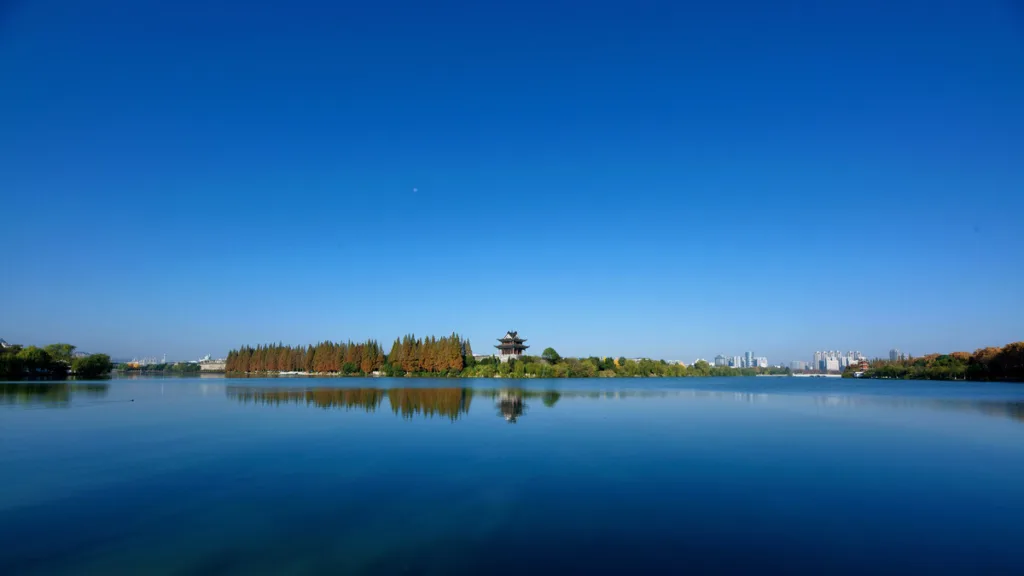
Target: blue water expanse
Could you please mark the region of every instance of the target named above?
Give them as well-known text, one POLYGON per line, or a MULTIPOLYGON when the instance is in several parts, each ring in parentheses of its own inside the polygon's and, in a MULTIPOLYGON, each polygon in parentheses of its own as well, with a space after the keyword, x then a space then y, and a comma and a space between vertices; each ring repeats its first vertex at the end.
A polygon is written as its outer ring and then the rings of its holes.
POLYGON ((763 572, 814 573, 1024 573, 1024 386, 1004 384, 863 381, 781 378, 532 380, 154 378, 48 384, 0 384, 0 574, 441 574, 763 572))

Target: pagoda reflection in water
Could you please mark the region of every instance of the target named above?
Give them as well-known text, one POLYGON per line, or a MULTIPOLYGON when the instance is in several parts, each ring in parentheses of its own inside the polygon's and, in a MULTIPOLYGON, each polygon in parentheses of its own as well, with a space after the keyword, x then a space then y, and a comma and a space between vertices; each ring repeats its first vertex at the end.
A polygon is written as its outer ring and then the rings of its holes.
POLYGON ((519 417, 523 415, 525 410, 524 397, 522 390, 503 389, 498 392, 498 401, 497 406, 501 414, 507 422, 515 424, 519 417))

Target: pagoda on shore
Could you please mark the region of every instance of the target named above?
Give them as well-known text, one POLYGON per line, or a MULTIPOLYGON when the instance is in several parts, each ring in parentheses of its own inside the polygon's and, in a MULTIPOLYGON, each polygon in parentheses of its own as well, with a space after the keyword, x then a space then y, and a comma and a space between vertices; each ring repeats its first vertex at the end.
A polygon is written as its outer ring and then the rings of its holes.
POLYGON ((520 359, 525 351, 529 346, 524 345, 525 339, 519 338, 516 331, 508 331, 504 337, 498 339, 500 344, 495 346, 498 350, 498 357, 501 362, 506 362, 512 359, 520 359))

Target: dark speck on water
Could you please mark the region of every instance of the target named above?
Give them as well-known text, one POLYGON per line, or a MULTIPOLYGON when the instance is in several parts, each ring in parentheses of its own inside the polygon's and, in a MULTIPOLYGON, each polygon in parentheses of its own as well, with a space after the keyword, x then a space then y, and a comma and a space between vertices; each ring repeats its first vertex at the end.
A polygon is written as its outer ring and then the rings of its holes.
POLYGON ((766 378, 584 380, 258 379, 201 378, 0 385, 0 574, 584 574, 779 573, 802 574, 1024 574, 1024 385, 766 378))

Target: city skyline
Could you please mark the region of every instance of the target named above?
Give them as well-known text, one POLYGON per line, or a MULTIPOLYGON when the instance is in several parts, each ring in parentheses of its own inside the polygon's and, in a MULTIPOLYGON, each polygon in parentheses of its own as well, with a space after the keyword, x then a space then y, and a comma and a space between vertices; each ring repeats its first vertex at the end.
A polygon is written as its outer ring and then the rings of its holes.
POLYGON ((514 10, 487 3, 396 6, 376 3, 290 2, 235 13, 192 0, 164 5, 98 0, 86 3, 13 2, 1 8, 0 187, 5 215, 0 334, 10 342, 38 344, 60 341, 117 356, 193 358, 250 343, 300 343, 460 332, 483 346, 512 326, 565 355, 688 358, 751 350, 778 363, 802 358, 824 345, 885 357, 892 346, 922 354, 1002 345, 1021 339, 1024 241, 1024 165, 1018 152, 1024 128, 1024 61, 1018 15, 1010 4, 956 0, 935 9, 916 3, 824 3, 814 10, 778 10, 750 0, 715 3, 639 3, 519 2, 514 10))

